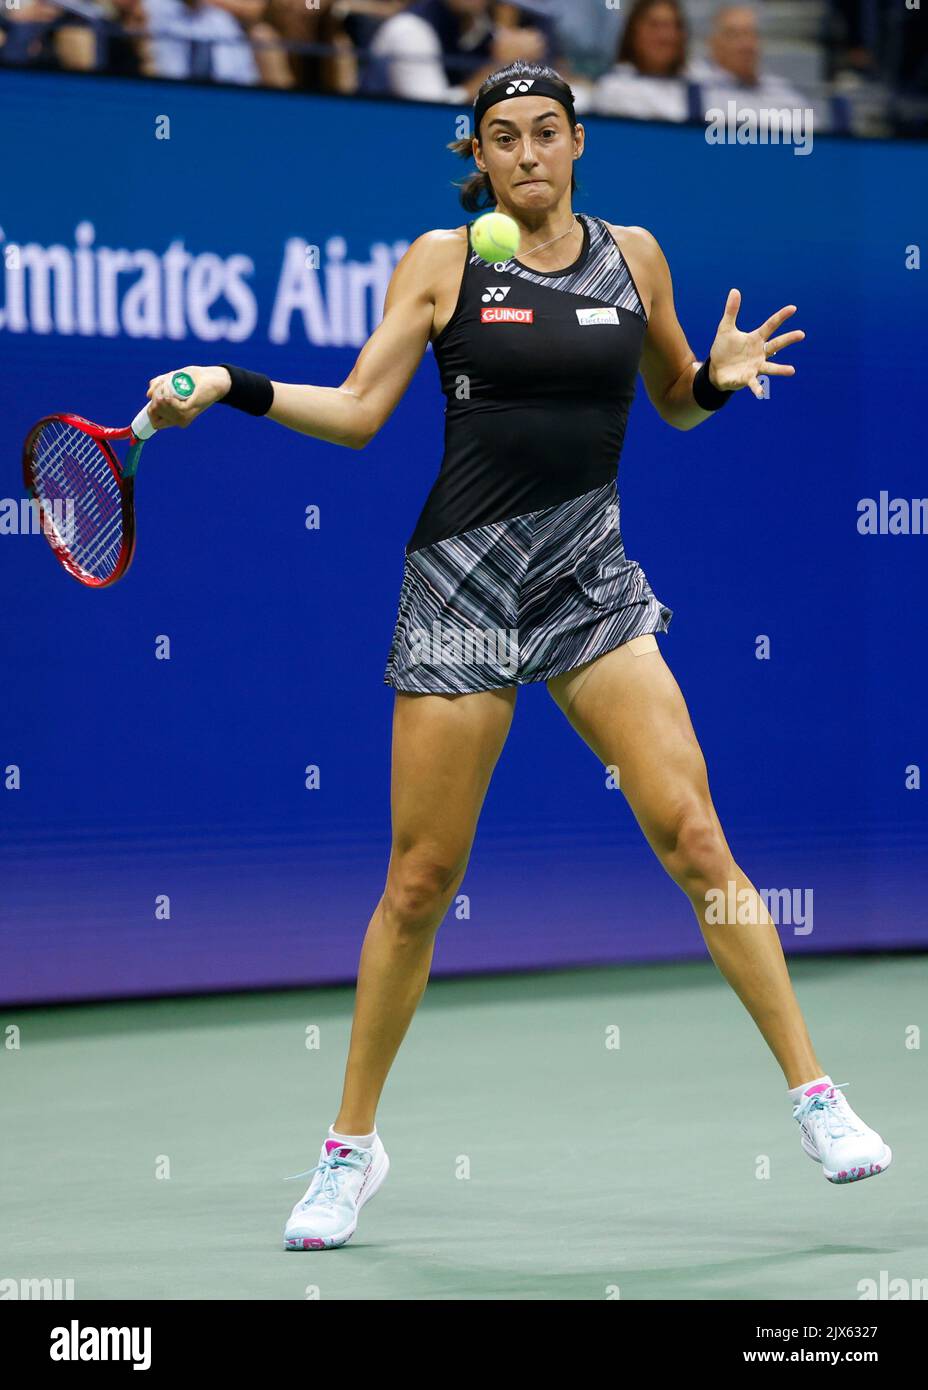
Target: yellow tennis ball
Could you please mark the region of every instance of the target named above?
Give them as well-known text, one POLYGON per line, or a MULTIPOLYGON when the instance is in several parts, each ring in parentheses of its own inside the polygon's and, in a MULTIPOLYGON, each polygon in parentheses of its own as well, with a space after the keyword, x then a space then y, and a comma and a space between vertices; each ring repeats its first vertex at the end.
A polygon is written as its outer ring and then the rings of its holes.
POLYGON ((497 212, 489 212, 478 218, 474 223, 471 230, 472 244, 474 249, 484 261, 490 263, 506 261, 517 254, 519 248, 520 236, 518 225, 512 218, 505 214, 497 212))

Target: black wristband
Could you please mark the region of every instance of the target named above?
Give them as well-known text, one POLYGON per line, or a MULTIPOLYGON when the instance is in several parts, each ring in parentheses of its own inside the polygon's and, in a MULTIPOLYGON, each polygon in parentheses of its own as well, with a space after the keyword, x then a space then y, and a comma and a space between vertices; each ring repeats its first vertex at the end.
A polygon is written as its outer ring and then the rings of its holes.
POLYGON ((696 404, 706 411, 713 412, 723 407, 735 393, 732 391, 722 390, 714 386, 709 377, 710 354, 701 365, 694 377, 692 385, 692 393, 696 404))
POLYGON ((224 363, 219 365, 229 372, 232 386, 227 394, 219 398, 219 402, 256 416, 266 415, 274 402, 274 391, 272 382, 266 375, 224 363))

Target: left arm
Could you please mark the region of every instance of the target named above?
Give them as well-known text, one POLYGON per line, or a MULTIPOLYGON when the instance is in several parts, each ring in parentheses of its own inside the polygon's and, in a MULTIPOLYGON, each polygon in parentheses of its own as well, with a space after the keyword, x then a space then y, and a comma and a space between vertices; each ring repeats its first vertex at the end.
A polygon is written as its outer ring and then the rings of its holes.
MULTIPOLYGON (((649 320, 639 368, 650 400, 663 419, 677 429, 688 430, 708 419, 715 412, 703 410, 693 398, 692 384, 701 363, 689 345, 676 316, 670 269, 654 235, 637 226, 612 229, 642 296, 650 297, 650 306, 644 305, 649 320)), ((794 366, 769 362, 769 357, 781 349, 806 337, 800 329, 777 337, 769 337, 797 308, 793 305, 785 306, 752 332, 745 333, 738 329, 735 321, 741 302, 740 290, 731 289, 710 352, 709 381, 720 390, 738 390, 747 385, 759 400, 764 394, 757 375, 794 375, 794 366)))

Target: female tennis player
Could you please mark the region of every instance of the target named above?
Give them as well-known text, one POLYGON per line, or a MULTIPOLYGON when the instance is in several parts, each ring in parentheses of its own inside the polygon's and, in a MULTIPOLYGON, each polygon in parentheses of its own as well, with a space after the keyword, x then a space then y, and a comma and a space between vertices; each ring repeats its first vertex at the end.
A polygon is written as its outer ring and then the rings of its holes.
POLYGON ((518 685, 540 680, 603 765, 617 765, 622 789, 653 851, 692 904, 711 956, 753 1018, 784 1074, 804 1150, 835 1184, 866 1178, 889 1166, 891 1149, 856 1115, 818 1060, 794 994, 777 931, 748 876, 734 860, 710 796, 706 768, 681 692, 654 638, 667 630, 673 611, 655 597, 640 566, 626 557, 618 523, 617 466, 639 369, 653 406, 666 422, 684 431, 705 423, 741 389, 763 395, 760 375, 792 376, 795 367, 769 360, 804 337, 803 331, 777 332, 796 309, 787 304, 751 332, 738 328, 739 291, 731 289, 706 361, 698 362, 676 317, 668 263, 651 233, 572 211, 573 166, 585 149, 569 86, 549 67, 516 62, 486 78, 474 101, 474 137, 451 147, 476 161, 477 170, 461 187, 465 210, 488 206, 515 218, 522 236, 518 257, 488 265, 473 251, 469 224, 420 235, 394 270, 381 321, 340 388, 280 383, 233 365, 185 367, 197 386, 186 402, 170 394, 170 372, 150 382, 151 414, 156 426, 185 426, 217 400, 327 442, 362 449, 389 419, 431 340, 447 400, 446 443, 442 466, 407 545, 397 620, 384 680, 395 689, 392 758, 392 846, 384 890, 365 935, 341 1106, 324 1142, 311 1184, 285 1225, 285 1248, 312 1251, 344 1245, 390 1167, 374 1118, 385 1079, 427 984, 436 932, 464 874, 487 786, 511 724, 518 685), (715 922, 706 907, 715 890, 753 911, 754 925, 715 922))

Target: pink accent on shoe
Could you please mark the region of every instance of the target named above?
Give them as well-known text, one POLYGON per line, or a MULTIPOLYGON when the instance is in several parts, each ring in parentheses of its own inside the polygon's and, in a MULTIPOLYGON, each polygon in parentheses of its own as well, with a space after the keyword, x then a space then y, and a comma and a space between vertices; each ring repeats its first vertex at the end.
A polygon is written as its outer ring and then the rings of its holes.
POLYGON ((340 1156, 345 1156, 351 1152, 350 1146, 341 1145, 340 1141, 328 1139, 325 1144, 326 1154, 329 1154, 333 1149, 340 1148, 340 1156))
POLYGON ((832 1089, 828 1083, 819 1083, 821 1084, 811 1086, 802 1093, 805 1095, 811 1095, 832 1089))

